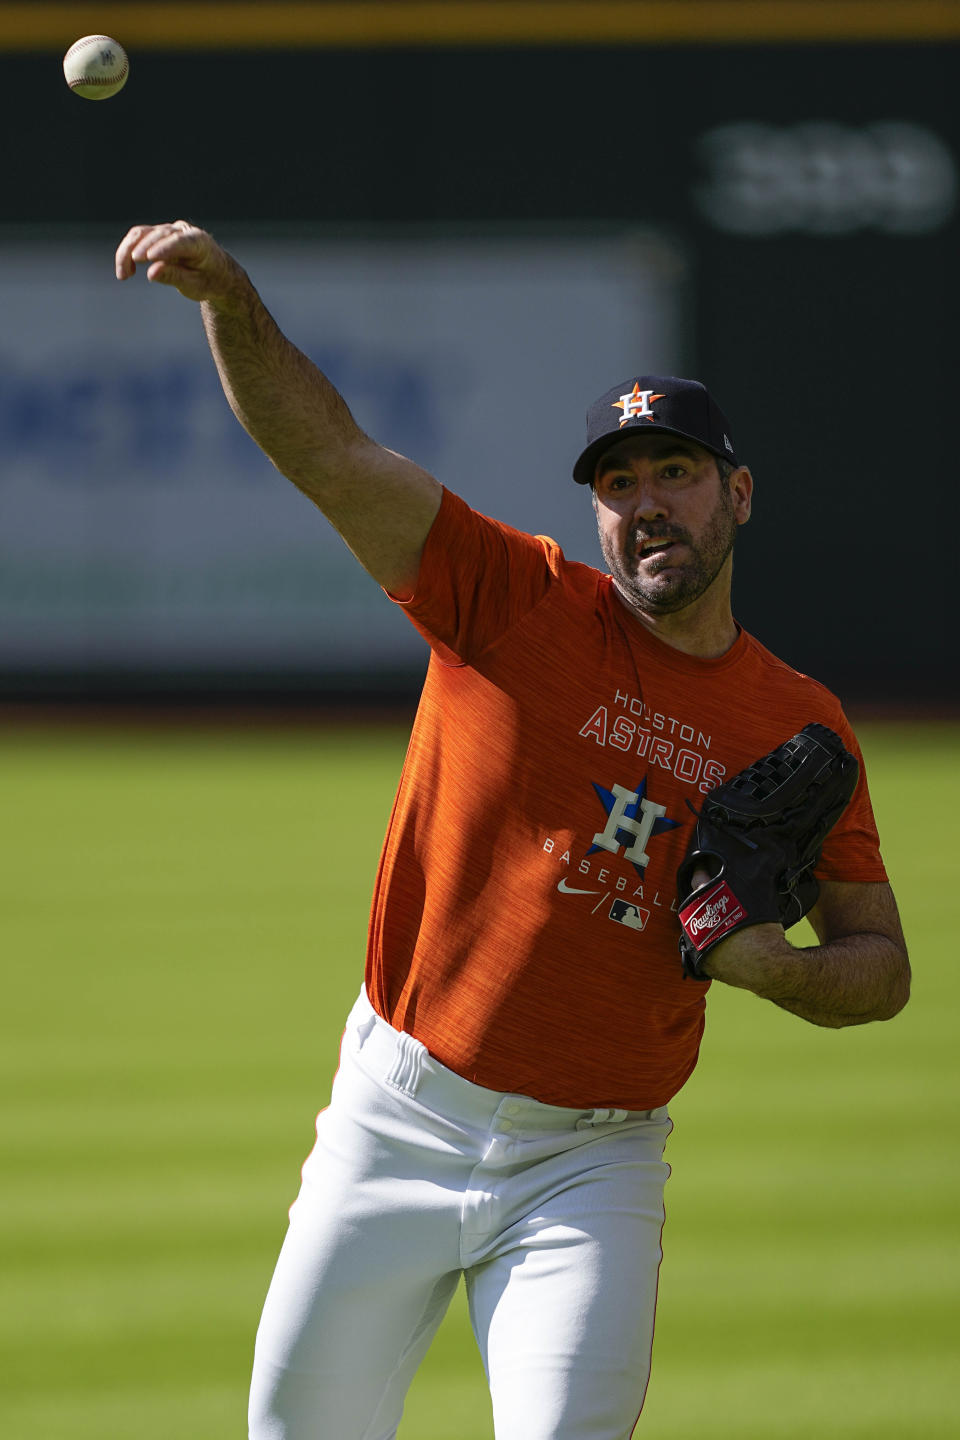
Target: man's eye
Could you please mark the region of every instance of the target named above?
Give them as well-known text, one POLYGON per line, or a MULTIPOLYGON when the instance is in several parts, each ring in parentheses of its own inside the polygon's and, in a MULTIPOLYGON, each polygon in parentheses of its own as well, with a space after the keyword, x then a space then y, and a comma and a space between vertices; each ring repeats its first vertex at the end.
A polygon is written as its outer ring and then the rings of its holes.
POLYGON ((680 464, 674 464, 664 467, 662 474, 666 479, 682 479, 686 474, 686 468, 680 464))

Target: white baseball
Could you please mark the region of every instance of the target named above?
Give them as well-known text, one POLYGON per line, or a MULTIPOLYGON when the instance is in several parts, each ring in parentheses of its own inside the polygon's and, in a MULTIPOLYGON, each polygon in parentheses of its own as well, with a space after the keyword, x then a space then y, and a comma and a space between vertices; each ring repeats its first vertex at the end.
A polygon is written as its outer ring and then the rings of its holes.
POLYGON ((69 88, 76 94, 88 99, 101 100, 115 95, 125 85, 129 72, 128 58, 122 46, 109 36, 92 35, 77 40, 66 52, 63 62, 64 74, 69 88))

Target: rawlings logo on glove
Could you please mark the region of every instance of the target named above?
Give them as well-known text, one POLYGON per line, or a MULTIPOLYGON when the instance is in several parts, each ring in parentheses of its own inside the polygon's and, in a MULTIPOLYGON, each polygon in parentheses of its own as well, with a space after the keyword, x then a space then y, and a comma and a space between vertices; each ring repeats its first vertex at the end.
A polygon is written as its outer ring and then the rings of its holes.
POLYGON ((710 793, 702 806, 688 852, 677 872, 681 954, 684 976, 706 980, 701 961, 714 945, 745 926, 775 922, 787 927, 802 918, 815 903, 820 890, 813 873, 825 839, 847 805, 857 782, 859 765, 834 732, 820 724, 808 724, 802 731, 710 793))
POLYGON ((745 912, 725 881, 718 887, 709 889, 708 893, 701 898, 701 890, 695 892, 697 897, 693 905, 688 905, 681 916, 681 922, 686 933, 702 944, 704 939, 715 941, 745 919, 745 912))

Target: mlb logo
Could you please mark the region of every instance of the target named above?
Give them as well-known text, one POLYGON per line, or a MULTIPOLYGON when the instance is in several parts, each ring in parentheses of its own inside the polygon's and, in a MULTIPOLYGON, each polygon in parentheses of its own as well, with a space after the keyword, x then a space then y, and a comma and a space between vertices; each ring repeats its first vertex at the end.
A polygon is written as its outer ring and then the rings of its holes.
POLYGON ((641 931, 645 928, 650 912, 622 899, 615 899, 608 914, 610 919, 635 930, 641 931))

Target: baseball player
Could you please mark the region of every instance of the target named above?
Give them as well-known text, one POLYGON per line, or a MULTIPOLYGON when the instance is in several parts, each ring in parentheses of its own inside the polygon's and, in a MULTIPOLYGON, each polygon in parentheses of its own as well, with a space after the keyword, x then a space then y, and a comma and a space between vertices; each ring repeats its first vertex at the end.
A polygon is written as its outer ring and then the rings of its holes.
POLYGON ((116 252, 119 279, 145 263, 148 277, 197 301, 229 404, 278 469, 313 500, 431 648, 430 664, 377 874, 363 988, 347 1022, 330 1107, 322 1112, 258 1331, 250 1404, 251 1440, 388 1440, 397 1434, 405 1393, 462 1274, 489 1383, 497 1440, 624 1440, 633 1433, 647 1386, 660 1255, 669 1102, 695 1067, 710 979, 746 989, 814 1024, 837 1027, 892 1017, 906 1001, 910 974, 896 905, 884 871, 859 750, 836 697, 785 665, 736 624, 731 609, 732 545, 750 514, 753 483, 725 418, 701 384, 671 377, 631 376, 589 407, 586 445, 572 472, 592 501, 608 573, 566 560, 557 545, 480 515, 414 463, 380 446, 357 427, 341 395, 279 331, 242 268, 206 232, 183 222, 133 227, 116 252), (807 910, 819 943, 795 949, 784 929, 807 910))

